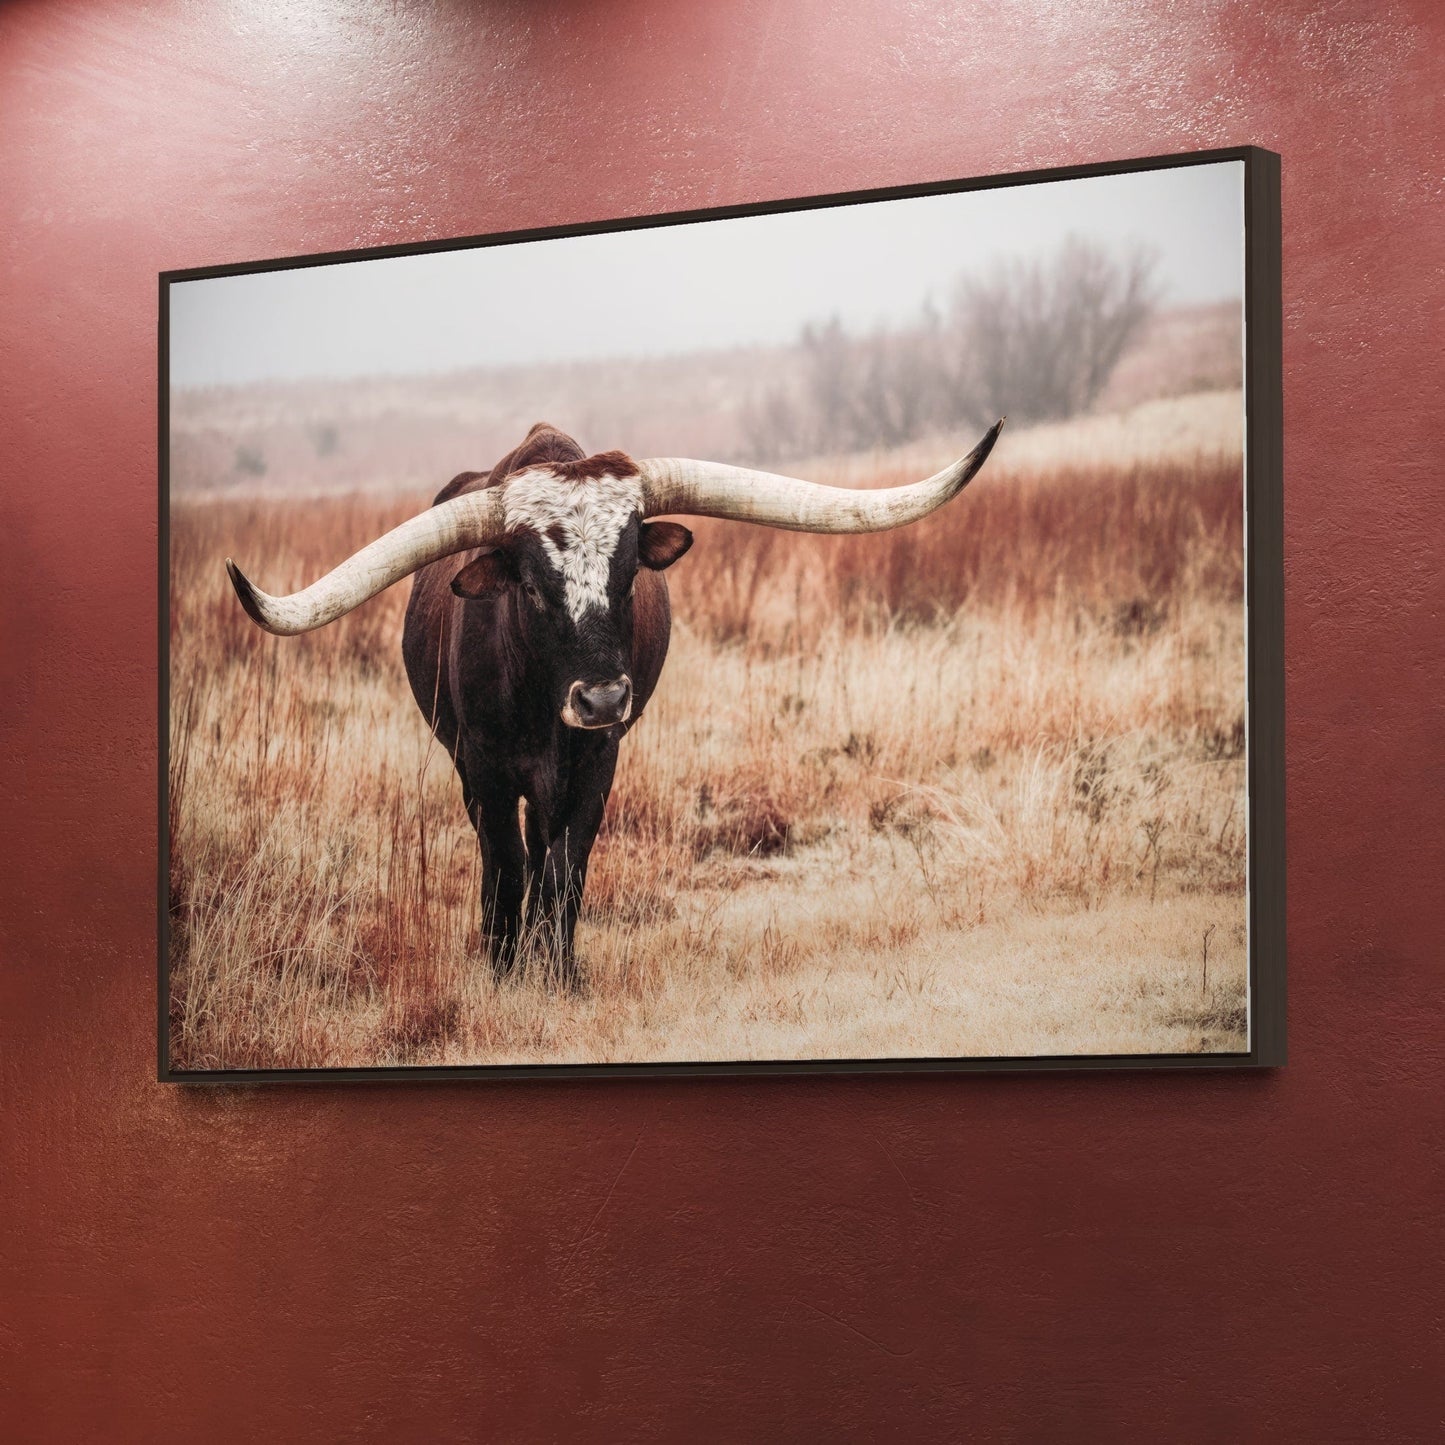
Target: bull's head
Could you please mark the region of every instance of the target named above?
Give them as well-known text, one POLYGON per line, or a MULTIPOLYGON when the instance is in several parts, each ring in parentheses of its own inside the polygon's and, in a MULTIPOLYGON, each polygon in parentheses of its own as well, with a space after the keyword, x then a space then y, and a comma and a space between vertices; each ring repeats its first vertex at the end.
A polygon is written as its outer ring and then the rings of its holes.
POLYGON ((524 470, 501 487, 506 532, 461 569, 451 583, 454 594, 471 599, 494 598, 509 591, 531 656, 549 660, 556 705, 565 724, 580 729, 605 728, 628 720, 632 706, 632 682, 626 671, 631 639, 631 595, 638 567, 661 570, 680 558, 692 544, 692 533, 676 523, 641 521, 643 502, 638 466, 618 451, 570 463, 544 463, 524 470))
POLYGON ((454 592, 467 599, 510 594, 540 655, 556 658, 557 707, 565 724, 580 728, 606 727, 626 720, 631 711, 631 680, 625 675, 631 591, 638 567, 663 569, 684 554, 693 538, 685 526, 648 519, 668 515, 710 516, 805 532, 857 533, 887 530, 919 520, 957 495, 987 459, 1003 424, 1000 420, 967 456, 925 481, 889 489, 850 490, 725 465, 671 458, 634 461, 617 451, 573 463, 536 463, 494 486, 449 498, 388 532, 300 593, 275 598, 256 589, 229 558, 226 567, 247 615, 267 631, 288 636, 328 624, 407 575, 451 554, 477 551, 451 582, 454 592))

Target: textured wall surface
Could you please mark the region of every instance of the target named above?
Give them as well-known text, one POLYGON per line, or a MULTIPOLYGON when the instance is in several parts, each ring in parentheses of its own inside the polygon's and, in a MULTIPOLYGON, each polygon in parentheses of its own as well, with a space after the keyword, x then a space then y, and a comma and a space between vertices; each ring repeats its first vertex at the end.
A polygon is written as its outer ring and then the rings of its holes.
POLYGON ((1421 1440, 1441 1430, 1442 930, 1445 926, 1445 568, 1441 8, 1430 3, 1236 4, 774 0, 428 3, 417 0, 155 0, 155 4, 9 3, 0 13, 0 579, 0 890, 3 1177, 0 1355, 9 1438, 32 1440, 451 1440, 501 1438, 1421 1440), (155 274, 158 269, 1245 142, 1284 154, 1291 986, 1291 1064, 1279 1074, 205 1089, 153 1084, 153 824, 155 805, 155 274))

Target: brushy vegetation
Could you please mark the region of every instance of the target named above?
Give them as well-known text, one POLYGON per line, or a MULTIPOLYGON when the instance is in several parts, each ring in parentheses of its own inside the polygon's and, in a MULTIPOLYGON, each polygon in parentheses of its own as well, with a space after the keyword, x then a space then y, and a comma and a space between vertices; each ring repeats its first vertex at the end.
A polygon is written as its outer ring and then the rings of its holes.
POLYGON ((751 388, 741 419, 748 459, 766 464, 827 451, 897 447, 927 435, 962 427, 984 427, 1006 412, 1018 423, 1065 420, 1092 409, 1121 359, 1154 316, 1155 290, 1151 278, 1157 257, 1136 250, 1121 254, 1072 236, 1047 257, 1002 259, 983 272, 959 275, 948 307, 941 312, 930 298, 910 321, 860 334, 847 333, 838 316, 803 327, 789 375, 751 388))
MULTIPOLYGON (((173 1060, 179 1068, 336 1066, 366 1064, 1237 1050, 1246 1046, 1242 500, 1237 463, 1200 461, 986 473, 961 500, 921 525, 885 536, 829 539, 699 522, 697 547, 670 573, 677 625, 659 693, 629 739, 593 865, 579 941, 586 989, 558 994, 539 973, 497 987, 475 955, 478 858, 449 761, 427 734, 407 689, 398 653, 405 584, 317 634, 271 639, 243 618, 220 564, 233 554, 271 591, 304 584, 425 500, 179 501, 172 512, 171 847, 173 1060)), ((880 468, 871 485, 913 480, 880 468)))

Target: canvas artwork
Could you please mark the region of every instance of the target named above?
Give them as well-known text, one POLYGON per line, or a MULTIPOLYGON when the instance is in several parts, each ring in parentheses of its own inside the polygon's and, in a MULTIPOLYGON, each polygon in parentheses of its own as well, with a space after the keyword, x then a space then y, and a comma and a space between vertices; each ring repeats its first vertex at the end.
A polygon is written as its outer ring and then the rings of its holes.
POLYGON ((348 1077, 386 1071, 1008 1066, 1149 1062, 1278 1062, 1280 951, 1277 630, 1278 407, 1268 342, 1278 309, 1271 156, 1234 152, 211 270, 162 276, 164 774, 160 1049, 163 1078, 348 1077))

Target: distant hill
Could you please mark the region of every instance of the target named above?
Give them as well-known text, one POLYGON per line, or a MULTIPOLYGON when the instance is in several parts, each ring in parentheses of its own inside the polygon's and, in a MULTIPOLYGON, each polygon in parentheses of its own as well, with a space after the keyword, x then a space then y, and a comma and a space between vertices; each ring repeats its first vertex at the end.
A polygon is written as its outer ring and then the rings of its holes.
MULTIPOLYGON (((485 470, 519 441, 533 422, 545 419, 572 433, 589 450, 620 448, 635 455, 690 455, 722 460, 744 460, 742 413, 749 396, 788 375, 798 362, 795 347, 743 349, 611 362, 470 370, 425 377, 279 383, 173 392, 171 407, 171 485, 174 492, 247 492, 435 491, 460 470, 485 470)), ((1228 304, 1170 310, 1154 317, 1118 366, 1094 411, 1117 414, 1154 399, 1238 388, 1242 380, 1239 306, 1228 304)))

